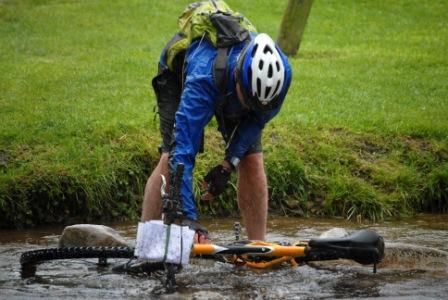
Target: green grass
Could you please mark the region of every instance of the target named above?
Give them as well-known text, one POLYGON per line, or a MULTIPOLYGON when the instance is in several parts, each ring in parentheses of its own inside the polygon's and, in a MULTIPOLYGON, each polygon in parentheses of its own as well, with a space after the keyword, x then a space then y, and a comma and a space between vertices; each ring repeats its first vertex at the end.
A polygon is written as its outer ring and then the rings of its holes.
POLYGON ((320 1, 313 9, 301 53, 302 59, 294 60, 293 64, 298 73, 298 82, 290 97, 297 102, 290 101, 285 118, 306 125, 346 127, 357 131, 441 138, 447 138, 447 112, 446 97, 448 93, 448 87, 445 80, 447 72, 447 57, 445 51, 447 44, 447 22, 445 17, 448 7, 445 1, 365 1, 350 1, 326 2, 320 1))
MULTIPOLYGON (((445 0, 419 1, 321 1, 314 4, 298 57, 290 59, 294 72, 294 79, 285 105, 279 116, 268 127, 264 136, 266 163, 269 176, 272 209, 295 215, 310 214, 342 215, 347 217, 378 219, 392 215, 404 215, 423 210, 446 211, 448 198, 448 59, 446 53, 448 37, 448 4, 445 0)), ((0 1, 0 226, 32 225, 48 222, 133 218, 137 217, 146 177, 157 161, 160 138, 152 109, 156 103, 150 81, 156 72, 158 57, 164 44, 177 29, 176 18, 189 1, 0 1)), ((286 1, 234 1, 228 1, 230 6, 246 15, 260 31, 276 36, 286 1)), ((212 128, 207 131, 206 153, 199 156, 196 174, 201 177, 210 166, 218 162, 222 153, 218 136, 212 128)), ((234 190, 230 189, 224 198, 211 204, 200 204, 204 213, 229 213, 236 209, 234 190)))

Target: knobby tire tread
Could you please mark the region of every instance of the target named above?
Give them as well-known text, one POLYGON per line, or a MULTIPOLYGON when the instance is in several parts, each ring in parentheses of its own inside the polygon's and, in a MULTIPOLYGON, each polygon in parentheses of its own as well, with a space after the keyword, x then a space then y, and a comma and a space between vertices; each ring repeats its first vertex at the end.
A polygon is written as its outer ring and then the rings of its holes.
POLYGON ((126 247, 114 247, 98 246, 96 247, 67 247, 43 249, 38 250, 28 251, 22 254, 20 260, 21 265, 34 264, 50 260, 65 259, 94 258, 134 258, 134 248, 126 247))

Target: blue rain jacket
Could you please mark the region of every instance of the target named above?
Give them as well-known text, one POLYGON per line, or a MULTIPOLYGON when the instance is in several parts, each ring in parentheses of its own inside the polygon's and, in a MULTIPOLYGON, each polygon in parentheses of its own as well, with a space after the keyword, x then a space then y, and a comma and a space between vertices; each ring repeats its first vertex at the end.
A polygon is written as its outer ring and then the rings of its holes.
MULTIPOLYGON (((175 116, 175 145, 170 163, 172 173, 176 165, 182 162, 185 166, 181 191, 184 214, 192 220, 198 220, 198 215, 194 197, 192 184, 193 180, 192 175, 196 156, 199 150, 203 131, 205 127, 213 117, 218 100, 219 91, 214 79, 213 70, 214 61, 218 51, 206 40, 193 42, 187 51, 186 56, 185 80, 180 103, 175 116)), ((228 89, 229 99, 224 108, 224 113, 234 116, 241 116, 243 120, 231 141, 228 147, 226 158, 228 160, 235 158, 241 159, 260 134, 266 123, 278 113, 281 105, 276 110, 265 113, 257 113, 244 109, 237 97, 234 72, 238 55, 244 49, 244 42, 232 47, 229 51, 228 70, 229 70, 228 89)), ((286 57, 282 54, 286 72, 285 84, 281 96, 283 102, 291 81, 292 72, 286 57)))

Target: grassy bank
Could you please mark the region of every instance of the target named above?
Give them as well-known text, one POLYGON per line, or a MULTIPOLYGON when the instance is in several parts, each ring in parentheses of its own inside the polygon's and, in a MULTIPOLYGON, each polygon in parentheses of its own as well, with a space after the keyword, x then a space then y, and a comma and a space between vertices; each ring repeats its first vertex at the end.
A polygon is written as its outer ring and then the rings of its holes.
MULTIPOLYGON (((342 215, 353 218, 380 218, 392 215, 405 215, 424 210, 446 211, 448 198, 448 89, 446 81, 448 77, 446 1, 320 1, 314 5, 299 56, 290 60, 294 71, 294 79, 284 109, 268 127, 263 138, 269 177, 272 209, 295 215, 310 214, 342 215)), ((156 101, 149 81, 156 72, 158 56, 165 43, 176 30, 176 18, 188 1, 0 1, 0 227, 38 224, 48 222, 94 221, 137 217, 146 177, 157 161, 158 123, 152 110, 156 101)), ((276 35, 286 1, 234 1, 227 2, 250 18, 260 31, 276 35)), ((220 139, 212 125, 207 132, 206 153, 200 155, 196 172, 198 177, 220 160, 222 152, 220 139)), ((234 191, 230 190, 226 196, 212 204, 200 204, 203 213, 227 213, 235 210, 234 191)))

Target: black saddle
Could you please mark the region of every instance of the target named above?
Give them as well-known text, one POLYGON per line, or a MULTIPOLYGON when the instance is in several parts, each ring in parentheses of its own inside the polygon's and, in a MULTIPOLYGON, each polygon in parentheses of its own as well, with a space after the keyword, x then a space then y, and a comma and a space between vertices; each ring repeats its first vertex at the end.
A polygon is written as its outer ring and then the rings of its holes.
POLYGON ((329 249, 337 251, 342 254, 340 258, 344 258, 351 259, 361 264, 376 264, 381 261, 384 256, 384 239, 374 231, 365 229, 357 231, 344 238, 318 238, 312 239, 308 242, 308 246, 312 249, 329 249))

